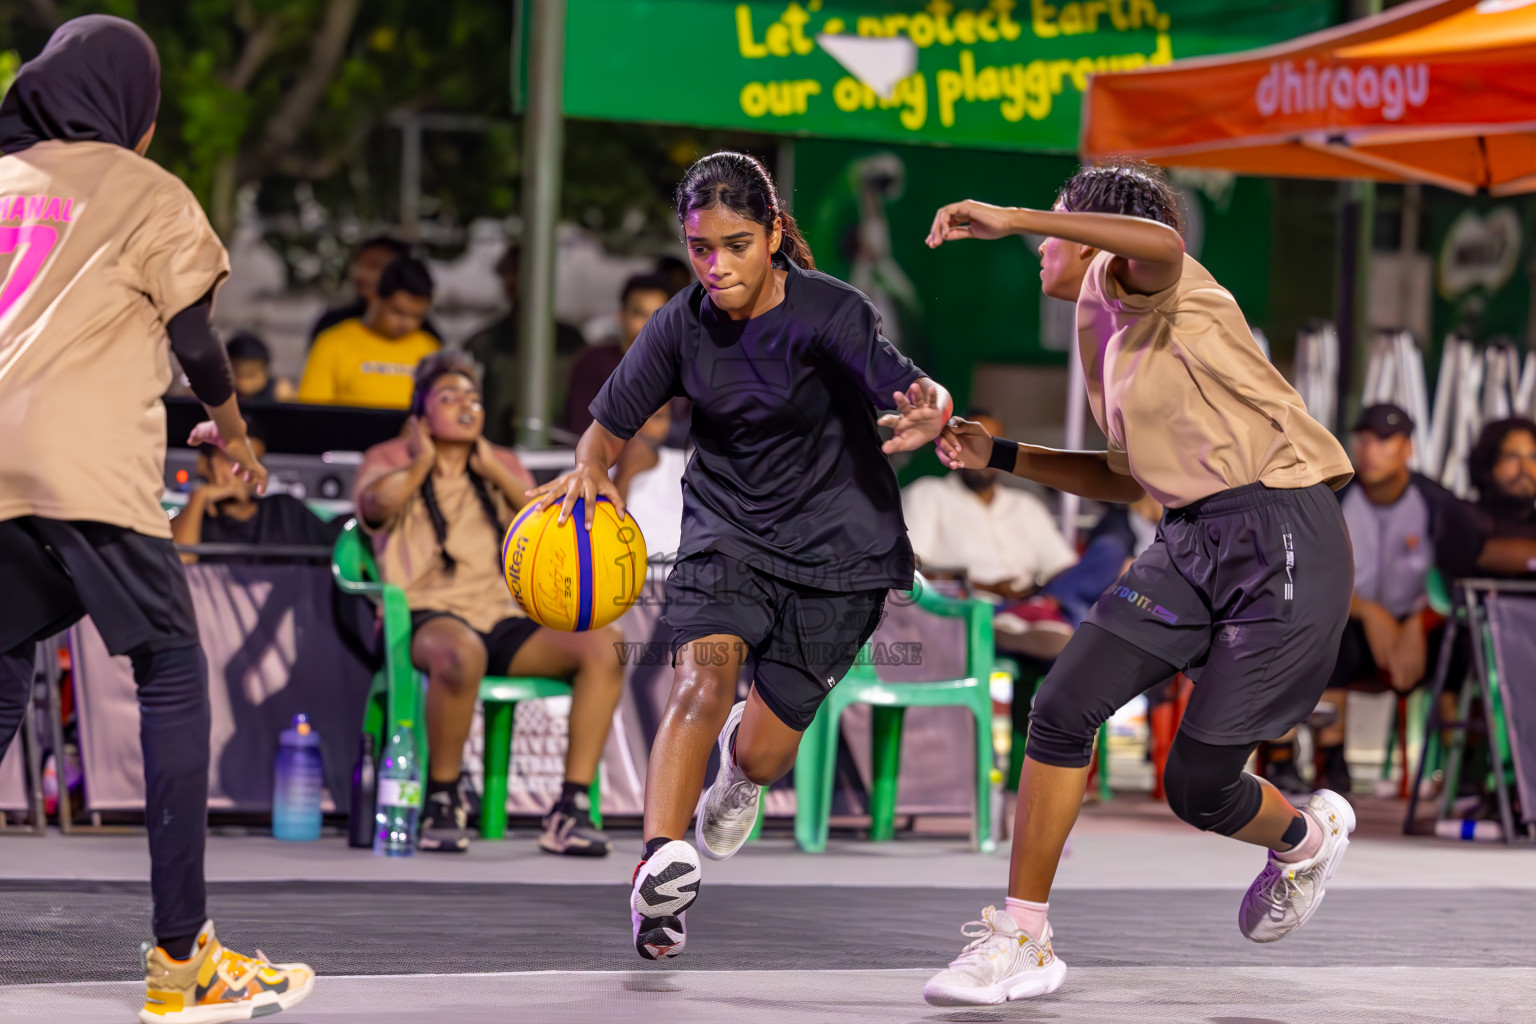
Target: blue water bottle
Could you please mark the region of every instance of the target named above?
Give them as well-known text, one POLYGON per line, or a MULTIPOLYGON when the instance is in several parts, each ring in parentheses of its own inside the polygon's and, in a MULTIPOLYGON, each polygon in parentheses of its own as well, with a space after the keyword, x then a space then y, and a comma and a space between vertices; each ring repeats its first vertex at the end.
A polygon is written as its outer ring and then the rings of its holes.
POLYGON ((305 715, 301 714, 295 717, 292 727, 282 732, 275 764, 272 819, 272 833, 276 839, 295 841, 311 841, 319 838, 321 826, 321 799, 323 776, 319 734, 313 729, 305 715))
POLYGON ((413 856, 415 849, 417 821, 422 800, 420 768, 415 749, 415 737, 411 722, 405 721, 397 725, 388 740, 377 778, 377 808, 375 821, 374 852, 377 856, 413 856))

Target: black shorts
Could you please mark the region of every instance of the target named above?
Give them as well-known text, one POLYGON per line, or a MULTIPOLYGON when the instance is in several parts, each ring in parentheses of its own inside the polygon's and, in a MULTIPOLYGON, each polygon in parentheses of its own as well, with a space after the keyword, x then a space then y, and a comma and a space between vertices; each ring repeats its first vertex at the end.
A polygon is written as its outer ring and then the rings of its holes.
POLYGON ((1086 620, 1185 672, 1196 684, 1181 726, 1194 738, 1214 746, 1253 743, 1282 734, 1310 714, 1331 677, 1354 586, 1352 551, 1336 497, 1326 485, 1286 490, 1256 484, 1225 491, 1164 515, 1156 540, 1096 602, 1086 620))
POLYGON ((190 592, 181 561, 171 540, 147 536, 123 527, 87 521, 62 521, 29 516, 0 521, 0 652, 59 633, 88 613, 110 652, 118 656, 139 649, 160 650, 197 645, 198 633, 190 592))
POLYGON ((481 640, 487 653, 487 675, 505 676, 517 652, 541 627, 531 618, 515 616, 499 620, 487 633, 476 630, 461 617, 453 613, 439 610, 424 609, 411 611, 411 624, 413 636, 422 625, 433 619, 442 617, 450 618, 463 624, 474 632, 481 640))
POLYGON ((827 693, 847 672, 881 620, 887 590, 881 589, 841 592, 826 591, 771 576, 726 555, 710 552, 684 558, 675 565, 667 580, 664 616, 673 631, 672 650, 674 665, 678 648, 702 637, 717 634, 740 636, 750 650, 754 684, 765 704, 786 726, 802 732, 810 725, 827 693))

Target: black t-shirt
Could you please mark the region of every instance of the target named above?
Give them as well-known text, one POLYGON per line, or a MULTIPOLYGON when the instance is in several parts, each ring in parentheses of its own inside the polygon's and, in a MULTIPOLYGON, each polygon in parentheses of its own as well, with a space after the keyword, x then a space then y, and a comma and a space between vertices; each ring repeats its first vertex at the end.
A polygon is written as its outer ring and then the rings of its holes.
MULTIPOLYGON (((216 513, 216 508, 205 513, 201 534, 202 543, 238 543, 256 545, 329 545, 334 542, 345 520, 339 519, 331 523, 324 522, 301 501, 286 493, 257 498, 257 513, 247 521, 216 513)), ((265 561, 258 556, 209 556, 200 556, 200 561, 250 564, 265 561)))
POLYGON ((893 394, 926 375, 881 335, 880 315, 863 293, 827 275, 799 269, 781 256, 774 262, 787 272, 784 302, 756 318, 735 322, 716 310, 698 283, 679 293, 651 319, 591 405, 592 416, 614 435, 628 439, 668 400, 679 395, 692 401, 691 431, 696 451, 685 472, 681 556, 716 551, 789 581, 833 591, 910 587, 914 568, 895 473, 881 449, 875 407, 893 408, 893 394))

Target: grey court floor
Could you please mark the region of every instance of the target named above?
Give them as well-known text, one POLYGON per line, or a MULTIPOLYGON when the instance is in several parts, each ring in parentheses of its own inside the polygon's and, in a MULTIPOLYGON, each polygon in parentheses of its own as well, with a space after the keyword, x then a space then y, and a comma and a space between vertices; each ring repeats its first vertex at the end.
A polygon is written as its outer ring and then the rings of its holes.
MULTIPOLYGON (((1426 841, 1357 842, 1318 916, 1302 931, 1272 947, 1249 944, 1235 930, 1236 903, 1258 864, 1250 851, 1160 822, 1083 820, 1050 912, 1068 982, 1054 997, 995 1008, 940 1010, 921 1002, 921 984, 961 948, 960 926, 1000 897, 1007 859, 972 855, 953 842, 841 843, 819 859, 771 841, 724 865, 706 864, 702 898, 689 915, 689 951, 666 965, 641 962, 629 947, 626 901, 630 855, 586 865, 533 855, 526 839, 477 846, 469 857, 380 862, 333 841, 296 848, 257 838, 217 839, 210 845, 210 910, 232 947, 310 963, 323 975, 312 998, 275 1020, 293 1022, 643 1021, 647 1022, 1044 1021, 1090 1024, 1365 1024, 1536 1024, 1536 851, 1460 847, 1426 841)), ((142 838, 56 837, 0 841, 0 1023, 131 1022, 143 996, 135 951, 148 919, 148 893, 140 872, 142 838)))

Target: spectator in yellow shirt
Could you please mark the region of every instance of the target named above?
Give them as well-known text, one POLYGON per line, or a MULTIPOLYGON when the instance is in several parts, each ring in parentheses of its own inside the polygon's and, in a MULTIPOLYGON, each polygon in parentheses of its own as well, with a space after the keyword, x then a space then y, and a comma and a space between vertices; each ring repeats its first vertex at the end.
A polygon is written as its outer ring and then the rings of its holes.
POLYGON ((301 402, 384 408, 408 409, 411 400, 414 368, 420 359, 441 349, 441 342, 421 328, 431 303, 434 285, 426 265, 410 256, 401 256, 385 267, 364 317, 343 322, 320 333, 310 353, 297 395, 301 402))

